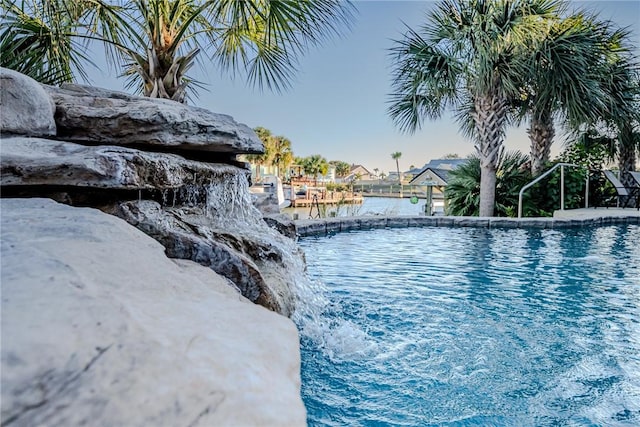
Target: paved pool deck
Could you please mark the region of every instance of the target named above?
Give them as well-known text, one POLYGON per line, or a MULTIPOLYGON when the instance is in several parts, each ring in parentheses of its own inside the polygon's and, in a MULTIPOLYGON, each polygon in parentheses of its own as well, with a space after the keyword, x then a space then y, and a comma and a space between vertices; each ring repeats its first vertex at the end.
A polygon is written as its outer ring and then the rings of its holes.
POLYGON ((575 228, 619 224, 640 224, 640 210, 629 208, 590 208, 556 211, 553 217, 537 218, 470 217, 436 216, 362 216, 299 220, 294 221, 296 232, 299 237, 316 236, 324 236, 341 232, 382 228, 423 227, 436 226, 459 227, 494 228, 560 229, 565 228, 575 228))
POLYGON ((561 211, 559 210, 555 211, 553 218, 564 219, 582 219, 606 217, 640 217, 640 210, 633 208, 584 208, 580 209, 573 209, 561 211))

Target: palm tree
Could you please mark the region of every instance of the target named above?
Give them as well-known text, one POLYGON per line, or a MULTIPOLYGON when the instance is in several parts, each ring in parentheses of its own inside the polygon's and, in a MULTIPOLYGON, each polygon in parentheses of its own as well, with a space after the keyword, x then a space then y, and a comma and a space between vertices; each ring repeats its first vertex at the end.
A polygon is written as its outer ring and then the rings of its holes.
POLYGON ((193 32, 211 31, 206 15, 208 3, 199 4, 191 0, 135 0, 124 17, 130 37, 130 43, 117 45, 125 56, 127 63, 124 74, 129 77, 126 87, 133 88, 138 92, 150 97, 171 99, 180 102, 185 102, 186 88, 193 81, 185 75, 192 66, 200 50, 200 46, 193 32))
POLYGON ((343 178, 350 174, 351 166, 349 163, 343 161, 335 160, 334 160, 329 162, 329 164, 334 166, 335 168, 336 177, 343 178))
POLYGON ((589 123, 573 134, 573 144, 581 145, 589 148, 598 144, 604 148, 610 160, 617 159, 621 182, 627 186, 635 186, 634 181, 627 172, 635 170, 638 157, 640 153, 640 65, 627 54, 618 55, 614 46, 610 55, 602 65, 604 69, 602 84, 607 95, 604 107, 598 111, 598 120, 589 123))
MULTIPOLYGON (((480 160, 478 156, 472 156, 469 160, 450 172, 449 173, 449 182, 445 190, 445 197, 447 201, 447 214, 458 216, 478 216, 480 206, 480 189, 481 173, 480 160)), ((496 216, 513 216, 517 214, 519 191, 530 179, 530 175, 526 167, 529 162, 528 156, 516 151, 503 152, 499 157, 497 173, 496 198, 496 216)))
POLYGON ((628 187, 633 187, 636 185, 632 177, 628 172, 636 170, 636 164, 640 150, 640 130, 638 130, 640 125, 636 122, 635 124, 626 123, 621 125, 620 128, 617 139, 618 147, 618 165, 620 173, 620 178, 623 184, 628 187))
POLYGON ((243 155, 245 159, 256 166, 256 181, 260 181, 261 175, 261 170, 262 166, 271 164, 274 150, 273 137, 270 130, 262 127, 256 127, 254 130, 257 135, 263 143, 264 153, 250 154, 243 155))
POLYGON ((395 152, 391 154, 392 159, 394 159, 396 163, 398 178, 400 186, 400 198, 404 197, 403 196, 402 178, 400 174, 399 164, 399 160, 403 153, 399 152, 395 152))
MULTIPOLYGON (((319 44, 331 35, 339 34, 352 18, 353 7, 351 3, 335 0, 293 1, 231 0, 136 0, 116 6, 93 0, 70 0, 36 1, 2 0, 3 9, 12 10, 15 16, 32 16, 34 10, 43 10, 47 17, 42 22, 61 23, 64 42, 82 38, 93 38, 107 41, 120 52, 114 59, 120 64, 125 63, 125 74, 131 77, 128 83, 147 96, 167 98, 185 102, 186 88, 193 81, 185 75, 201 50, 223 70, 236 74, 244 71, 250 83, 258 87, 279 90, 287 88, 297 65, 297 58, 311 46, 319 44), (75 4, 99 4, 98 10, 110 19, 110 25, 97 25, 85 16, 75 13, 75 4)), ((37 46, 35 39, 25 38, 23 20, 17 19, 2 22, 3 37, 3 50, 8 52, 6 64, 18 63, 20 53, 29 52, 30 45, 37 46)), ((34 53, 46 71, 51 64, 42 56, 59 47, 52 44, 34 53)), ((72 58, 78 64, 88 58, 75 52, 68 42, 69 47, 59 55, 72 58)), ((28 28, 29 35, 39 34, 39 28, 28 28)))
POLYGON ((546 27, 546 19, 554 14, 558 8, 559 0, 442 0, 437 5, 420 31, 408 30, 403 40, 397 41, 392 51, 394 55, 393 89, 389 111, 392 118, 402 131, 415 132, 426 118, 437 119, 450 107, 454 108, 463 132, 472 137, 480 160, 481 172, 480 205, 479 216, 493 216, 495 201, 496 172, 509 114, 509 100, 519 96, 518 78, 526 72, 527 62, 523 53, 527 44, 546 27))
POLYGON ((607 71, 604 72, 610 77, 605 80, 606 92, 610 95, 602 120, 608 128, 612 130, 616 140, 616 151, 620 173, 620 177, 624 185, 631 187, 634 183, 630 175, 626 172, 635 170, 636 161, 640 152, 640 64, 632 60, 626 55, 621 56, 615 56, 607 64, 607 71))
POLYGON ((607 109, 612 95, 608 89, 617 90, 615 85, 606 84, 611 78, 611 69, 608 58, 630 55, 630 50, 621 43, 626 36, 625 31, 611 31, 609 23, 603 23, 579 13, 564 19, 549 20, 550 24, 543 37, 531 44, 529 73, 525 75, 520 98, 516 101, 520 107, 519 119, 528 118, 531 125, 527 130, 531 143, 531 175, 538 175, 549 160, 550 149, 555 135, 554 118, 561 118, 570 129, 578 129, 586 123, 595 122, 607 109))
POLYGON ((307 157, 302 160, 302 166, 305 174, 314 176, 315 186, 317 186, 318 175, 324 175, 328 172, 329 164, 325 158, 320 155, 312 155, 307 157))
POLYGON ((276 175, 281 178, 281 172, 287 170, 289 166, 293 163, 294 156, 291 147, 291 141, 283 136, 276 136, 271 138, 272 143, 271 164, 276 167, 276 175))

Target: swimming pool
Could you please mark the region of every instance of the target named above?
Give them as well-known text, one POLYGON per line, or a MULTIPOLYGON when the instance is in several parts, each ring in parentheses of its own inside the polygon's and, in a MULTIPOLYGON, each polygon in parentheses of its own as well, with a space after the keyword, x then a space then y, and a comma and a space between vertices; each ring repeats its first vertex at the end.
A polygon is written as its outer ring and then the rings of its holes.
POLYGON ((483 229, 473 228, 424 228, 386 229, 338 234, 328 238, 305 238, 299 243, 306 253, 309 274, 314 281, 313 300, 297 319, 301 331, 303 398, 308 410, 309 425, 358 426, 404 425, 409 426, 444 425, 459 426, 640 425, 640 226, 628 225, 564 230, 483 229))

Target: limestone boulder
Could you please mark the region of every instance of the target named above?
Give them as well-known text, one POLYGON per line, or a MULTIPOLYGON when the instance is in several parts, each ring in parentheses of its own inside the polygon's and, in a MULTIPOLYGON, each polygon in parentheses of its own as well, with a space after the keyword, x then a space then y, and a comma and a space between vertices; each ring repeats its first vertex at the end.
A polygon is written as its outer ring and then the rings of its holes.
POLYGON ((263 216, 264 221, 271 227, 276 230, 283 235, 291 239, 297 239, 296 227, 294 221, 287 215, 277 213, 279 214, 269 214, 263 216))
POLYGON ((254 131, 247 126, 236 122, 231 116, 215 113, 205 109, 186 105, 169 100, 135 96, 82 85, 66 85, 61 88, 45 87, 57 105, 55 118, 58 129, 58 138, 88 144, 117 145, 143 147, 157 151, 182 151, 228 153, 234 154, 245 153, 262 153, 264 149, 263 144, 254 131))
POLYGON ((290 320, 249 302, 212 271, 189 261, 170 260, 159 243, 117 218, 89 208, 74 208, 43 199, 2 199, 0 203, 2 224, 1 405, 3 424, 17 426, 69 426, 90 425, 113 426, 297 426, 306 425, 305 410, 300 397, 299 346, 296 328, 290 320))
POLYGON ((147 152, 125 147, 111 146, 86 146, 69 142, 27 137, 13 137, 0 140, 2 151, 0 185, 5 186, 66 186, 123 189, 158 189, 177 188, 187 186, 203 186, 213 181, 223 180, 232 176, 246 174, 247 170, 226 164, 206 163, 186 159, 178 155, 171 154, 147 152))
POLYGON ((0 67, 0 131, 3 135, 12 134, 34 136, 56 135, 56 127, 54 119, 55 106, 52 99, 39 83, 27 76, 12 70, 0 67))
MULTIPOLYGON (((214 219, 210 217, 200 208, 162 208, 158 203, 146 200, 120 203, 114 213, 164 245, 168 256, 174 258, 191 260, 209 268, 233 282, 247 299, 289 317, 294 311, 294 286, 282 271, 293 266, 286 263, 281 252, 272 244, 244 236, 237 230, 224 230, 215 227, 214 219)), ((255 234, 259 234, 262 230, 254 230, 255 234)), ((269 230, 264 223, 264 231, 269 230)))

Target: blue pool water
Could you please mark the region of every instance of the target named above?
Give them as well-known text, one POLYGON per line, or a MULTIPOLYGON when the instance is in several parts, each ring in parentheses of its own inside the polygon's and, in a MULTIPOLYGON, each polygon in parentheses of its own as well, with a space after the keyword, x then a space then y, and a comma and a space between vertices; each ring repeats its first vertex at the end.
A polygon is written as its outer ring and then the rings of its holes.
POLYGON ((312 301, 298 316, 302 347, 302 389, 310 426, 429 426, 640 426, 640 226, 614 226, 566 231, 548 230, 495 230, 464 228, 411 228, 345 233, 326 238, 305 238, 300 243, 306 254, 310 277, 314 280, 312 301))

